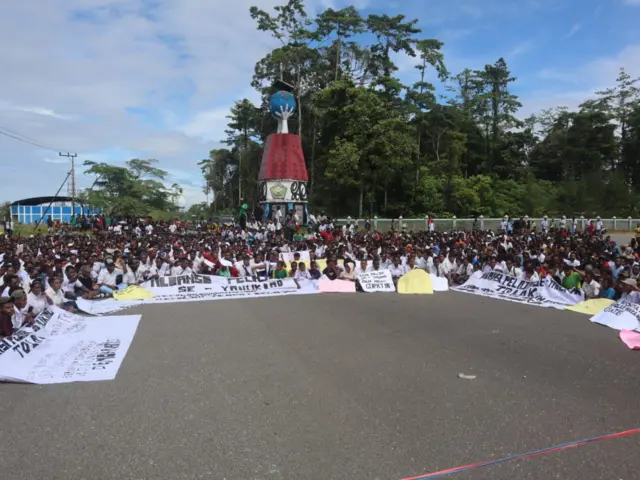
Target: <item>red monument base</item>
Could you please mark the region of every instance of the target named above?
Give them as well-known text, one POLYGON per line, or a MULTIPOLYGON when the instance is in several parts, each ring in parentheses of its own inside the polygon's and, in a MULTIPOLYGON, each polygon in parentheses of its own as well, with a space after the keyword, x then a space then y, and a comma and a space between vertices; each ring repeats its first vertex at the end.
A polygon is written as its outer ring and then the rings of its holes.
POLYGON ((306 182, 308 181, 307 169, 302 148, 301 139, 298 135, 292 134, 272 134, 267 139, 264 149, 258 181, 269 180, 290 180, 306 182))

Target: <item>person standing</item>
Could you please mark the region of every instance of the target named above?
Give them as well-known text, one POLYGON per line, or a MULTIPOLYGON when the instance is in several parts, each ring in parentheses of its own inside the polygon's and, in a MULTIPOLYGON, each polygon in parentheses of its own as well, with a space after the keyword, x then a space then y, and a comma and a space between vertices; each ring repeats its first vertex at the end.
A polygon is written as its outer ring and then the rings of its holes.
POLYGON ((247 226, 247 214, 248 206, 244 201, 244 199, 241 199, 241 203, 239 213, 239 220, 242 231, 245 231, 247 226))

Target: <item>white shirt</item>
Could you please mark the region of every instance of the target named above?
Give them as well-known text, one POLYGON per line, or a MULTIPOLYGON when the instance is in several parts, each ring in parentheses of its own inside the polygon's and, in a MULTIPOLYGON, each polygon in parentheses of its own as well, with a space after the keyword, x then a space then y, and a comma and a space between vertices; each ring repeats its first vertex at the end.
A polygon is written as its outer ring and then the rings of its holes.
POLYGON ((253 276, 253 272, 251 264, 247 266, 248 265, 245 265, 243 261, 242 262, 238 262, 234 265, 238 271, 240 276, 243 277, 249 277, 253 276))
POLYGON ((171 268, 171 276, 175 276, 190 275, 193 273, 192 269, 189 267, 184 268, 184 269, 180 266, 175 266, 171 268))
POLYGON ((520 278, 522 275, 522 271, 520 268, 513 266, 512 265, 511 269, 506 269, 505 272, 506 273, 511 276, 514 277, 520 278))
POLYGON ((157 275, 160 277, 167 276, 169 275, 171 271, 169 267, 169 264, 165 262, 164 261, 160 267, 158 267, 154 264, 149 270, 149 276, 153 276, 157 275))
POLYGON ((453 262, 447 256, 442 263, 441 268, 442 275, 446 275, 450 273, 453 273, 457 271, 457 264, 455 260, 455 258, 453 262))
POLYGON ((33 313, 37 315, 43 311, 47 308, 48 304, 46 296, 37 296, 30 292, 27 296, 27 303, 28 307, 33 307, 33 313))
POLYGON ((141 265, 134 273, 131 268, 127 268, 127 272, 123 276, 123 283, 129 285, 142 283, 144 280, 144 275, 145 271, 142 269, 141 265))
POLYGON ((294 277, 296 279, 306 279, 310 280, 311 279, 309 271, 305 269, 306 270, 300 270, 298 269, 295 274, 294 277))
POLYGON ((406 266, 404 265, 400 265, 396 266, 392 263, 388 268, 391 273, 392 277, 397 278, 402 277, 408 270, 406 266))
POLYGON ((623 293, 620 298, 620 301, 625 301, 633 303, 640 304, 640 292, 634 291, 627 293, 623 293))
POLYGON ((11 319, 14 331, 18 329, 23 325, 24 321, 24 317, 28 310, 28 305, 21 309, 20 309, 14 305, 14 314, 11 319))
POLYGON ((358 276, 362 274, 370 272, 372 268, 370 264, 367 264, 367 265, 364 270, 362 269, 361 265, 359 265, 355 268, 356 276, 358 276))
POLYGON ((519 278, 521 280, 529 281, 533 282, 538 281, 540 280, 539 275, 534 271, 530 278, 527 279, 526 276, 526 272, 523 271, 519 278))
POLYGON ((65 300, 64 293, 63 295, 62 289, 59 289, 56 293, 52 288, 48 288, 45 292, 48 297, 52 300, 54 305, 60 307, 64 304, 65 300))
POLYGON ((594 298, 598 298, 600 291, 601 285, 593 279, 590 283, 584 282, 582 285, 582 289, 587 299, 594 298))
POLYGON ((61 289, 64 293, 70 292, 71 293, 75 293, 75 289, 76 287, 80 288, 83 286, 81 282, 77 279, 71 283, 66 277, 62 284, 61 289))
POLYGON ((97 284, 116 285, 116 279, 117 275, 122 274, 122 271, 115 269, 111 272, 106 269, 101 270, 98 276, 97 284))

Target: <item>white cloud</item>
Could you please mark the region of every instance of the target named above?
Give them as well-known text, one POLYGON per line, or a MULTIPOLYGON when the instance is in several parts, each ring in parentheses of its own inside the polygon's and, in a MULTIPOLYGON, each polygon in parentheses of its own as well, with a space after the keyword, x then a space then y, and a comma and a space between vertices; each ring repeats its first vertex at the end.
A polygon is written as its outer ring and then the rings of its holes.
POLYGON ((565 38, 569 38, 576 34, 577 33, 582 29, 582 25, 578 23, 575 23, 569 31, 565 36, 565 38))
MULTIPOLYGON (((234 101, 243 96, 258 100, 250 85, 254 65, 275 43, 268 33, 258 32, 249 14, 252 5, 271 11, 281 0, 237 0, 230 2, 203 0, 32 0, 27 2, 7 2, 0 16, 0 64, 4 73, 0 76, 0 126, 15 131, 51 148, 51 155, 6 137, 0 137, 1 173, 7 173, 6 163, 18 159, 23 172, 39 172, 30 176, 31 185, 9 184, 2 192, 8 198, 54 192, 66 173, 54 159, 57 150, 79 152, 93 152, 82 157, 105 161, 125 161, 119 154, 157 158, 164 169, 178 168, 199 176, 197 164, 224 135, 227 114, 234 101), (135 114, 126 113, 135 108, 135 114)), ((322 0, 306 1, 310 14, 322 5, 322 0)), ((79 185, 90 184, 92 180, 79 174, 79 185)), ((347 0, 334 0, 335 8, 345 7, 347 0)), ((195 199, 205 196, 194 191, 184 197, 195 199)))
POLYGON ((622 66, 633 77, 640 77, 640 44, 635 45, 628 45, 617 54, 611 57, 601 57, 587 63, 573 70, 555 70, 547 69, 539 72, 539 78, 546 80, 552 80, 553 88, 541 88, 522 97, 523 108, 519 113, 522 118, 546 108, 552 108, 558 106, 565 106, 571 109, 575 109, 586 100, 595 96, 595 92, 613 86, 622 66))

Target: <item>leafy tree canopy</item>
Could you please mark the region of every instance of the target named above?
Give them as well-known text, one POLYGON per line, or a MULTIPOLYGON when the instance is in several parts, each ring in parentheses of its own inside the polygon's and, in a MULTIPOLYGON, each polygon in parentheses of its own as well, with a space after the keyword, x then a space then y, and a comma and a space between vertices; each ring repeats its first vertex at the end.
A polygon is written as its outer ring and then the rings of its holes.
POLYGON ((268 116, 268 100, 273 82, 280 78, 292 85, 299 108, 290 128, 301 136, 310 179, 309 186, 311 208, 335 215, 409 216, 414 215, 534 215, 557 211, 565 214, 640 215, 640 86, 623 69, 612 87, 599 92, 573 111, 561 106, 524 119, 519 113, 521 105, 513 87, 517 80, 503 57, 479 69, 449 73, 442 52, 443 43, 419 29, 417 20, 402 15, 380 12, 363 17, 353 6, 338 10, 329 8, 313 17, 305 9, 303 0, 288 0, 270 13, 253 6, 248 13, 256 22, 257 31, 275 38, 279 45, 257 62, 251 83, 262 95, 262 103, 254 106, 248 99, 239 99, 230 112, 225 148, 213 150, 200 165, 217 211, 233 208, 242 196, 249 205, 257 198, 256 183, 264 139, 276 129, 275 121, 268 116), (397 77, 398 67, 394 61, 398 53, 412 57, 420 79, 412 85, 406 85, 397 77), (447 91, 441 95, 429 80, 438 77, 447 91))

